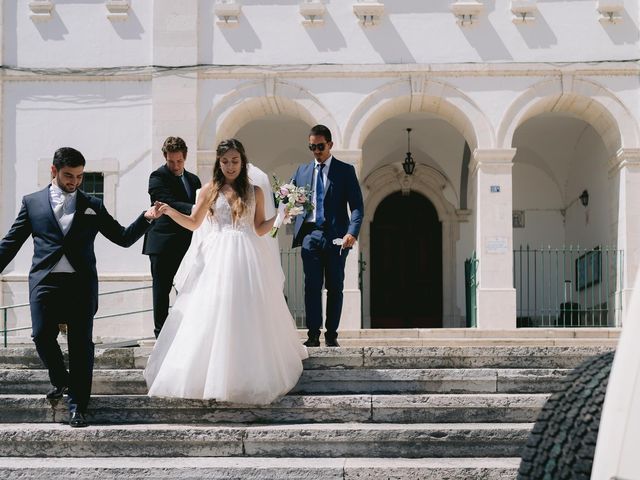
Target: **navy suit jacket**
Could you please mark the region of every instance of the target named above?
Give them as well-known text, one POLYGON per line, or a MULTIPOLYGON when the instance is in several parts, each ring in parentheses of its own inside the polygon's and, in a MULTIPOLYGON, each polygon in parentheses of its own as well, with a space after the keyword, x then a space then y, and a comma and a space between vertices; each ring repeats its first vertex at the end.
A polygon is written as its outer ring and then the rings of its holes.
POLYGON ((34 250, 29 277, 29 294, 51 271, 64 254, 78 275, 86 279, 90 288, 90 300, 97 310, 98 282, 94 244, 98 231, 112 242, 124 247, 129 247, 139 239, 151 226, 142 213, 128 228, 123 227, 108 213, 101 200, 78 191, 76 198, 76 212, 68 232, 64 236, 52 209, 49 198, 49 186, 41 190, 23 197, 21 210, 8 233, 0 242, 0 273, 11 262, 29 236, 33 236, 34 250))
MULTIPOLYGON (((188 196, 180 177, 173 174, 164 164, 150 174, 148 190, 152 205, 156 200, 165 203, 186 215, 190 215, 195 201, 195 196, 197 189, 201 188, 201 182, 197 176, 185 170, 184 175, 190 187, 192 195, 188 196)), ((163 215, 154 222, 154 226, 145 236, 143 247, 143 254, 174 254, 183 255, 189 247, 193 232, 175 223, 168 215, 163 215)))
MULTIPOLYGON (((362 195, 359 183, 353 166, 343 162, 333 157, 330 166, 325 186, 324 213, 326 225, 325 232, 330 239, 341 238, 348 233, 357 238, 360 231, 364 212, 362 195), (351 212, 350 218, 347 206, 351 212)), ((308 186, 312 188, 315 159, 312 162, 299 166, 292 179, 292 183, 299 186, 308 186)), ((300 246, 302 242, 301 228, 304 221, 304 215, 300 215, 295 218, 293 243, 293 247, 300 246)))

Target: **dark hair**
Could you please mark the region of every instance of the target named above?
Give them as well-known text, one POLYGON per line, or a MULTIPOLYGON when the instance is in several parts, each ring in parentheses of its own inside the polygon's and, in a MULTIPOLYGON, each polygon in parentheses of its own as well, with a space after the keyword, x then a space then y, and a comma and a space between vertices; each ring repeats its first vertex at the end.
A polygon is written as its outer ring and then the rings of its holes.
POLYGON ((327 142, 331 142, 332 140, 332 136, 331 132, 327 126, 319 124, 311 128, 310 133, 309 131, 309 136, 323 136, 327 142))
POLYGON ((71 167, 73 168, 81 166, 85 167, 86 161, 82 154, 77 150, 73 148, 69 147, 61 147, 54 153, 53 160, 53 165, 58 171, 64 167, 71 167))
POLYGON ((167 153, 172 152, 182 152, 184 157, 186 158, 188 150, 187 146, 185 142, 182 138, 170 136, 165 141, 162 148, 162 152, 165 158, 167 157, 167 153))
POLYGON ((244 147, 240 141, 232 138, 220 142, 216 150, 216 159, 213 171, 213 186, 209 200, 210 210, 213 211, 213 207, 222 187, 225 183, 225 177, 220 166, 220 160, 228 151, 233 150, 237 151, 240 155, 241 159, 241 170, 232 187, 237 194, 237 198, 231 206, 233 214, 235 218, 240 218, 247 208, 249 196, 249 189, 252 188, 249 181, 247 169, 248 159, 244 147))

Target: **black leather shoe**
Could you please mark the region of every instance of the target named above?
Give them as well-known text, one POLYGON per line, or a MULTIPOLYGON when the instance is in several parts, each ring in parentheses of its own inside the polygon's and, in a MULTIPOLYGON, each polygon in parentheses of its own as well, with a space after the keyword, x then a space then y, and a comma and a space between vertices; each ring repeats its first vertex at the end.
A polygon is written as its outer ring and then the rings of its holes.
POLYGON ((328 347, 338 347, 340 346, 337 340, 337 337, 326 337, 325 335, 325 345, 328 347))
POLYGON ((77 412, 72 412, 70 415, 69 425, 72 427, 77 428, 87 427, 88 425, 84 414, 76 411, 77 412))
POLYGON ((320 346, 319 335, 309 335, 307 341, 303 342, 306 347, 318 347, 320 346))
POLYGON ((62 398, 64 394, 68 393, 68 388, 67 386, 64 386, 60 387, 55 387, 46 393, 46 398, 51 400, 52 399, 58 399, 62 398))

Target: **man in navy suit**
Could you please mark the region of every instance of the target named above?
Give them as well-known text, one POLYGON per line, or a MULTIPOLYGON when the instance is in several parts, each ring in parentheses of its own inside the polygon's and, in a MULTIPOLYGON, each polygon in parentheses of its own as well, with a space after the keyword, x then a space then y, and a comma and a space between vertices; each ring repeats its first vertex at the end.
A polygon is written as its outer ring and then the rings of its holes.
POLYGON ((331 131, 325 125, 316 125, 311 130, 309 136, 309 148, 315 157, 313 161, 298 167, 292 181, 297 186, 311 186, 314 210, 306 216, 300 215, 295 218, 293 247, 301 246, 301 252, 305 277, 305 307, 308 338, 304 345, 311 347, 319 346, 320 330, 322 326, 322 293, 323 282, 327 290, 327 297, 325 330, 325 342, 327 346, 338 347, 338 329, 342 308, 343 298, 344 271, 347 254, 355 242, 359 233, 363 216, 363 201, 361 191, 354 167, 335 158, 330 154, 333 145, 331 131))
MULTIPOLYGON (((144 237, 143 254, 149 255, 153 284, 154 335, 157 338, 168 316, 170 293, 176 273, 191 241, 192 232, 175 223, 169 216, 163 215, 156 221, 154 226, 144 237)), ((165 140, 162 150, 166 163, 150 174, 148 191, 152 205, 157 201, 167 204, 184 214, 189 215, 195 202, 195 196, 197 189, 201 188, 201 182, 197 176, 185 170, 184 166, 188 149, 183 139, 179 137, 169 137, 165 140)))
POLYGON ((93 318, 98 307, 98 281, 94 248, 95 237, 99 231, 109 240, 123 247, 129 247, 145 233, 153 220, 159 216, 154 207, 141 214, 129 227, 124 228, 108 213, 100 199, 85 194, 78 189, 82 182, 85 160, 80 152, 70 147, 62 147, 55 152, 51 169, 53 182, 42 190, 25 196, 19 213, 7 235, 0 242, 0 273, 11 262, 29 236, 33 237, 34 250, 29 277, 29 296, 32 325, 32 337, 38 353, 48 372, 53 388, 47 395, 47 399, 60 399, 66 391, 69 397, 70 425, 74 428, 87 426, 85 415, 90 396, 94 358, 94 344, 92 340, 93 318), (62 351, 57 341, 58 324, 67 324, 67 335, 69 354, 69 371, 65 368, 62 351))

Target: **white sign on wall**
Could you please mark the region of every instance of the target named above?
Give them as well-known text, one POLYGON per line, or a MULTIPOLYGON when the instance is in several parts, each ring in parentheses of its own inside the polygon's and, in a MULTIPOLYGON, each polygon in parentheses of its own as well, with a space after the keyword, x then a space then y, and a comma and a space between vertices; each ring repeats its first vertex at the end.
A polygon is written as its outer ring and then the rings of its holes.
POLYGON ((508 237, 485 237, 484 243, 485 245, 485 253, 492 254, 501 254, 508 253, 508 237))

